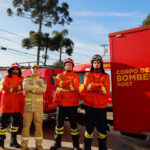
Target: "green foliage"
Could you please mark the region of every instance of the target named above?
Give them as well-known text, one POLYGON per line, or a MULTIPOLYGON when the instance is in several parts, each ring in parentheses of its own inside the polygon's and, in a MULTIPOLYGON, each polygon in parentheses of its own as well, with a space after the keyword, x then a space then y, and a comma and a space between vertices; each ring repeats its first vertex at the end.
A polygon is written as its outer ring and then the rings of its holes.
MULTIPOLYGON (((59 0, 12 0, 12 3, 13 5, 16 9, 16 13, 18 16, 22 16, 22 15, 26 17, 30 17, 32 21, 36 24, 39 24, 39 31, 41 31, 41 27, 40 26, 44 25, 50 27, 53 25, 58 24, 64 25, 65 23, 69 24, 72 22, 72 18, 71 18, 68 10, 69 8, 68 4, 64 2, 65 3, 59 3, 59 0)), ((13 13, 11 9, 9 7, 7 11, 8 15, 12 15, 13 13)))
POLYGON ((51 50, 55 50, 59 52, 60 53, 59 60, 60 62, 61 60, 62 53, 65 53, 69 55, 70 57, 73 52, 74 44, 72 40, 68 38, 65 38, 65 36, 69 33, 68 30, 64 29, 66 30, 62 30, 61 32, 55 31, 53 31, 53 37, 51 39, 51 44, 50 48, 51 50))
MULTIPOLYGON (((52 27, 52 25, 60 24, 61 25, 68 24, 69 26, 72 21, 72 17, 71 19, 69 12, 69 7, 67 3, 60 3, 59 0, 12 0, 12 3, 15 9, 16 9, 16 13, 18 16, 22 16, 27 18, 31 18, 32 22, 33 22, 39 26, 38 33, 34 33, 30 38, 30 42, 26 39, 23 40, 23 44, 22 45, 27 48, 31 48, 32 46, 36 46, 38 47, 37 52, 37 64, 39 64, 40 50, 42 49, 41 46, 42 43, 40 41, 42 35, 40 34, 42 30, 42 26, 52 27), (29 45, 31 46, 27 46, 27 44, 29 45)), ((7 13, 10 16, 14 15, 13 14, 13 12, 11 8, 8 8, 7 13)))
POLYGON ((37 33, 33 31, 30 31, 29 36, 29 38, 26 38, 22 40, 22 47, 24 47, 28 49, 35 47, 41 46, 40 47, 41 49, 39 50, 44 50, 45 47, 45 55, 41 57, 45 60, 44 63, 46 66, 46 60, 49 58, 47 54, 47 49, 51 48, 50 47, 51 42, 51 38, 50 38, 48 33, 44 33, 44 34, 40 32, 37 32, 37 33))
POLYGON ((142 25, 143 26, 150 25, 150 13, 143 22, 142 25))
POLYGON ((22 46, 28 49, 34 47, 41 45, 39 46, 43 47, 42 42, 44 37, 43 33, 41 33, 37 32, 37 33, 33 31, 31 31, 29 37, 30 38, 26 38, 22 40, 22 46))
POLYGON ((58 61, 54 63, 53 66, 58 67, 64 68, 63 67, 63 61, 58 61))
POLYGON ((9 7, 7 10, 8 15, 11 16, 13 15, 13 13, 11 9, 9 7))

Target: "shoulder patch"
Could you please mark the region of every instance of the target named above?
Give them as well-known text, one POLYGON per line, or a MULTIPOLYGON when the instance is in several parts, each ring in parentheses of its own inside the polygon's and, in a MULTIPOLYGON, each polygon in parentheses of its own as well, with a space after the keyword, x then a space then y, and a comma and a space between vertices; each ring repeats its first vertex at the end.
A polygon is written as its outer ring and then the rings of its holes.
POLYGON ((27 76, 24 78, 33 77, 31 76, 27 76))
POLYGON ((46 82, 45 78, 41 77, 38 78, 42 81, 44 81, 45 84, 46 82))
POLYGON ((32 76, 28 76, 26 77, 24 78, 26 79, 32 79, 32 76))

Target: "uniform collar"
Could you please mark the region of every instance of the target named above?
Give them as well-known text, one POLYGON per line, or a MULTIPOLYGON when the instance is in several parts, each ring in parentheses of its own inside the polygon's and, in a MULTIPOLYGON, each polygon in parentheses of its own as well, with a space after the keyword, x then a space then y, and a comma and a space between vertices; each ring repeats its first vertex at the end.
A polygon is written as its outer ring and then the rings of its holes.
POLYGON ((40 76, 31 76, 34 78, 38 78, 40 76))
POLYGON ((73 74, 73 71, 70 72, 64 71, 64 74, 69 75, 73 74))
POLYGON ((93 70, 94 73, 102 73, 100 69, 98 70, 93 70))
POLYGON ((19 76, 15 74, 12 74, 11 77, 13 78, 17 78, 19 76))

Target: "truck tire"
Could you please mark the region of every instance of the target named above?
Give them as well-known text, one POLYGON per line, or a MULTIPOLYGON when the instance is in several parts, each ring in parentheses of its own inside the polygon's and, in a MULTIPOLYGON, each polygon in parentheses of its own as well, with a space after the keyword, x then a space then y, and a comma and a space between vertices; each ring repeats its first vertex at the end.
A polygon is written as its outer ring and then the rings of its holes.
POLYGON ((120 132, 121 134, 127 136, 135 138, 142 140, 146 140, 147 136, 143 134, 136 134, 124 132, 120 132))

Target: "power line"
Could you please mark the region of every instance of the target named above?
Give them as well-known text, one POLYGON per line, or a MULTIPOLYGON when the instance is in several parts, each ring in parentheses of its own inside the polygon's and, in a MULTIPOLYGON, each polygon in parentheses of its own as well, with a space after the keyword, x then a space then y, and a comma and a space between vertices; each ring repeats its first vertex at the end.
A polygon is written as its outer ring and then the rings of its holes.
POLYGON ((6 30, 0 28, 0 32, 1 31, 14 35, 25 38, 27 38, 23 36, 15 33, 10 32, 6 30))
MULTIPOLYGON (((20 45, 21 45, 21 43, 8 39, 0 36, 0 38, 11 42, 16 43, 20 45)), ((54 54, 50 53, 51 55, 60 56, 58 54, 54 54)), ((89 57, 90 57, 90 56, 82 54, 82 56, 89 57)), ((50 59, 57 60, 57 59, 50 58, 50 59)), ((33 49, 35 49, 34 47, 33 49)), ((77 53, 76 52, 76 54, 77 54, 77 53)), ((37 55, 36 54, 36 56, 37 56, 37 55)), ((41 57, 41 56, 40 55, 40 57, 41 57)))
POLYGON ((21 43, 8 39, 0 36, 0 38, 14 43, 21 45, 21 43))
MULTIPOLYGON (((34 54, 30 54, 31 53, 23 52, 15 49, 12 49, 12 48, 6 48, 6 47, 0 46, 0 47, 2 50, 8 50, 9 51, 17 52, 17 54, 19 53, 21 55, 25 56, 25 55, 28 55, 27 58, 28 56, 32 56, 33 57, 33 56, 36 56, 37 57, 37 55, 34 54), (25 55, 22 54, 25 54, 25 55), (21 54, 20 53, 21 53, 21 54)), ((53 58, 48 58, 48 59, 52 59, 52 60, 58 60, 53 58)), ((40 56, 42 58, 42 56, 40 56)))
MULTIPOLYGON (((28 57, 32 57, 32 55, 28 56, 27 56, 23 54, 17 53, 17 54, 22 56, 30 58, 28 57)), ((5 52, 8 52, 9 51, 9 53, 15 54, 16 56, 16 52, 12 51, 8 50, 8 51, 5 52)))
POLYGON ((32 56, 37 56, 37 55, 25 52, 20 51, 15 49, 9 48, 2 46, 0 46, 2 50, 9 50, 13 51, 24 54, 32 56))
MULTIPOLYGON (((11 42, 21 45, 23 45, 21 43, 11 40, 7 38, 1 37, 0 35, 0 38, 8 41, 11 42)), ((60 55, 49 53, 56 56, 58 56, 60 55)), ((33 49, 35 49, 34 47, 33 49)))

